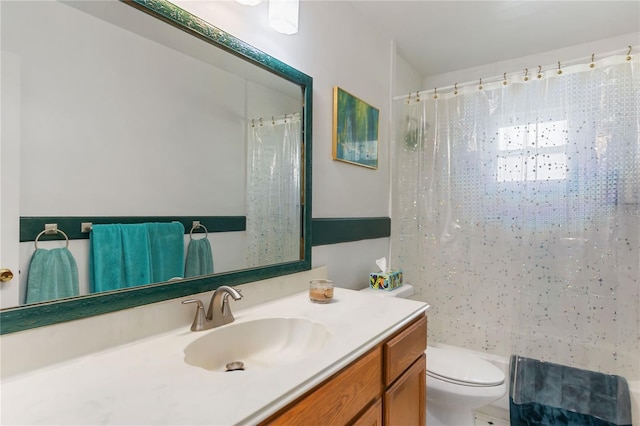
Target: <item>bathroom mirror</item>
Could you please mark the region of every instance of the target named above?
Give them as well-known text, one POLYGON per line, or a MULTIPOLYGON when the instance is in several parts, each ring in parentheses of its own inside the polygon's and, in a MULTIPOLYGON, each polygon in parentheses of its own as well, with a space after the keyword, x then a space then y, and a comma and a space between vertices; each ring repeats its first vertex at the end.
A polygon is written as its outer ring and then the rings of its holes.
MULTIPOLYGON (((69 236, 83 281, 82 265, 88 263, 88 234, 80 229, 80 222, 93 219, 97 223, 183 220, 185 227, 185 240, 188 244, 191 220, 212 224, 207 235, 213 243, 215 274, 100 293, 82 292, 78 297, 4 308, 0 313, 2 334, 104 313, 211 290, 221 285, 233 285, 311 269, 310 223, 312 78, 192 15, 165 0, 103 1, 49 1, 1 2, 3 86, 21 87, 10 101, 19 106, 20 116, 17 123, 20 149, 20 270, 24 274, 40 224, 53 221, 69 236), (260 208, 265 200, 257 197, 265 169, 256 161, 250 143, 257 128, 298 121, 295 155, 299 165, 278 164, 280 175, 291 175, 289 192, 295 192, 295 247, 286 254, 255 260, 252 238, 268 220, 269 209, 260 208)), ((60 247, 61 241, 46 241, 46 234, 38 244, 45 247, 60 247)))

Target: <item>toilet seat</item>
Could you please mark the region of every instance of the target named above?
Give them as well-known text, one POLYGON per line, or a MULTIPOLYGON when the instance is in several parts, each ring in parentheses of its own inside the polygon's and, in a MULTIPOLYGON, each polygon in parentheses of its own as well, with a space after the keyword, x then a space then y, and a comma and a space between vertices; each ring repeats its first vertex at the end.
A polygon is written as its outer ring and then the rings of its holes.
POLYGON ((501 385, 505 379, 503 372, 494 365, 484 360, 468 354, 455 350, 429 346, 426 351, 427 357, 427 375, 434 378, 458 385, 478 387, 488 387, 501 385))

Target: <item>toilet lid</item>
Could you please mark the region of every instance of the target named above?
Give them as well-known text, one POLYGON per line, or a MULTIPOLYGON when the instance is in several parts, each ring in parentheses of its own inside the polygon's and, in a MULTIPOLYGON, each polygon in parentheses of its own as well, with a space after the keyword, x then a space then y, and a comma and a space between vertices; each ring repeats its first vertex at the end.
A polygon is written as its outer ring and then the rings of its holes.
POLYGON ((450 349, 429 346, 426 351, 427 355, 427 374, 433 377, 450 382, 470 386, 496 386, 502 384, 505 378, 503 372, 497 367, 489 362, 474 356, 450 349))

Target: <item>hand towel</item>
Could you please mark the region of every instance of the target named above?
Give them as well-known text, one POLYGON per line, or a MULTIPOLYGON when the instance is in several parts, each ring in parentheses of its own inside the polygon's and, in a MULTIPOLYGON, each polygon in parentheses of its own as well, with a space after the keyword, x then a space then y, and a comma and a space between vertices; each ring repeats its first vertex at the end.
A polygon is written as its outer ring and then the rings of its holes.
POLYGON ((75 296, 79 295, 79 286, 77 264, 71 252, 65 247, 50 250, 42 249, 36 249, 30 261, 27 284, 26 304, 35 303, 56 299, 75 296))
POLYGON ((170 223, 148 223, 147 226, 149 234, 151 264, 152 274, 152 282, 163 282, 178 277, 183 277, 184 269, 184 238, 185 230, 183 224, 179 222, 172 222, 170 223))
POLYGON ((187 254, 185 264, 185 278, 197 276, 213 274, 214 269, 211 246, 209 241, 206 237, 200 239, 190 240, 187 250, 187 254))
POLYGON ((114 290, 152 283, 152 273, 149 236, 146 224, 108 224, 104 225, 94 224, 90 236, 90 275, 92 292, 100 292, 114 290))

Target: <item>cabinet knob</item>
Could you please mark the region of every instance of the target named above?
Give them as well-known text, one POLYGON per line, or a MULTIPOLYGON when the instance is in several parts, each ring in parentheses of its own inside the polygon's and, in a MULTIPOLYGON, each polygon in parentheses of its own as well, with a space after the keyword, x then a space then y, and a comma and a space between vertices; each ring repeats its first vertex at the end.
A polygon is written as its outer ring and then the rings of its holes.
POLYGON ((0 268, 0 282, 8 282, 13 279, 13 275, 14 276, 11 270, 6 268, 2 268, 1 270, 0 268))

